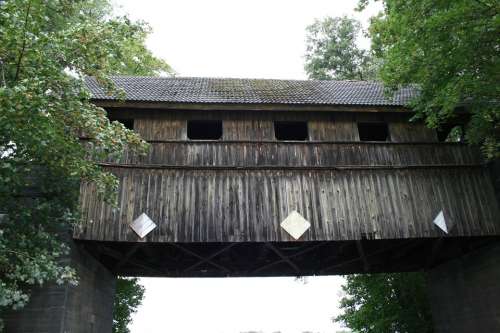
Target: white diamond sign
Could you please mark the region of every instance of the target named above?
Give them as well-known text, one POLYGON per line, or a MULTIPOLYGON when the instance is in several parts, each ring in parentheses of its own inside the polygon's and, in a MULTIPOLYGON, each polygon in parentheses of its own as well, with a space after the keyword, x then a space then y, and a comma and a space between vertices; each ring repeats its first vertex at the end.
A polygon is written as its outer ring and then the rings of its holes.
POLYGON ((448 229, 446 223, 446 221, 444 217, 443 211, 440 211, 439 213, 434 220, 433 223, 446 233, 448 233, 448 229))
POLYGON ((143 212, 140 216, 130 223, 130 226, 137 235, 141 238, 143 238, 154 229, 156 228, 156 224, 144 213, 143 212))
POLYGON ((292 211, 282 223, 280 224, 282 228, 296 240, 298 239, 310 228, 311 224, 302 216, 296 211, 292 211))

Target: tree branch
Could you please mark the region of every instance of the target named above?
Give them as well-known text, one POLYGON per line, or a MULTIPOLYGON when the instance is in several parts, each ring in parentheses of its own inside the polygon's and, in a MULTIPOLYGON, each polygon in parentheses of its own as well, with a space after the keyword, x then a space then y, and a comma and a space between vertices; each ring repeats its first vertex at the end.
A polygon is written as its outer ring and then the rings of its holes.
POLYGON ((25 51, 26 45, 26 36, 28 21, 28 19, 31 7, 32 1, 30 0, 27 7, 24 24, 23 31, 23 41, 21 50, 18 59, 16 67, 16 71, 14 79, 14 82, 17 81, 20 73, 22 59, 25 51))

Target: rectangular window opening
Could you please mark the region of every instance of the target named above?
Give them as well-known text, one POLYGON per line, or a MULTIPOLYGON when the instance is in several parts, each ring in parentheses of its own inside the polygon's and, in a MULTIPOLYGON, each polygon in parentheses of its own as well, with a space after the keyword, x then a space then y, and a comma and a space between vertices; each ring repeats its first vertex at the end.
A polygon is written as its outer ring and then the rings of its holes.
POLYGON ((274 126, 275 136, 277 140, 288 141, 304 141, 308 140, 308 129, 307 122, 301 121, 275 121, 274 126))
POLYGON ((111 122, 116 121, 124 125, 124 127, 130 130, 133 130, 134 128, 134 119, 121 119, 109 118, 110 123, 111 122))
POLYGON ((381 122, 368 122, 366 123, 358 123, 358 130, 360 141, 389 141, 389 132, 387 123, 381 122))
POLYGON ((187 126, 187 135, 188 139, 193 140, 220 140, 222 137, 222 121, 218 120, 191 120, 193 121, 188 121, 187 126))

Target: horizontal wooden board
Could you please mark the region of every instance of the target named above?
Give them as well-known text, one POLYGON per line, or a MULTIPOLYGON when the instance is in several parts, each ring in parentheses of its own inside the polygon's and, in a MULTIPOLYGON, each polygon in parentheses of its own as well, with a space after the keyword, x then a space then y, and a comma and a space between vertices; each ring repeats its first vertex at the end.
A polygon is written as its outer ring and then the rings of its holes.
POLYGON ((445 235, 431 223, 440 210, 444 210, 447 221, 453 225, 449 236, 500 235, 498 207, 486 169, 478 167, 384 170, 213 170, 145 169, 113 167, 108 169, 120 178, 119 208, 110 207, 97 198, 95 188, 90 184, 81 184, 82 224, 76 228, 74 236, 79 239, 117 241, 141 241, 127 224, 144 212, 159 225, 142 241, 157 242, 191 242, 292 241, 291 237, 280 228, 280 222, 295 209, 311 223, 311 227, 300 240, 307 241, 336 240, 352 240, 365 238, 388 239, 399 239, 423 237, 437 237, 445 235))

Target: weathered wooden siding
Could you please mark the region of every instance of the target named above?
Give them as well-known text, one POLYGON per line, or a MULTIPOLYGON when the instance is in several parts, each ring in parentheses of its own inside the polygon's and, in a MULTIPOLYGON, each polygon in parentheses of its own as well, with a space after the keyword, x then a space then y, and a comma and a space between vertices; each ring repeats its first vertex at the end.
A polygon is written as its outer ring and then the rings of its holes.
POLYGON ((157 114, 153 113, 150 117, 146 118, 136 117, 134 123, 134 130, 140 134, 145 140, 164 140, 185 139, 187 130, 185 120, 169 113, 163 114, 157 114))
POLYGON ((168 112, 155 110, 111 110, 110 113, 113 118, 135 118, 135 129, 145 140, 187 140, 186 125, 188 120, 223 120, 223 140, 275 140, 273 121, 277 120, 300 121, 308 121, 309 139, 313 141, 359 141, 357 122, 378 121, 383 121, 388 123, 391 141, 398 142, 436 142, 437 138, 434 130, 430 130, 421 123, 408 123, 409 115, 405 115, 389 113, 355 113, 341 112, 337 113, 323 112, 267 112, 193 111, 177 111, 173 110, 168 112))
POLYGON ((115 241, 140 241, 128 224, 144 211, 159 225, 144 241, 165 242, 289 241, 293 240, 278 225, 293 210, 297 210, 312 223, 312 227, 301 239, 311 241, 334 240, 356 240, 365 237, 393 239, 443 236, 432 222, 440 210, 444 210, 448 221, 454 224, 450 236, 500 235, 499 213, 491 182, 477 150, 461 144, 437 143, 435 132, 425 128, 422 124, 408 123, 408 115, 391 113, 317 112, 168 111, 146 110, 110 110, 114 118, 135 119, 135 129, 151 143, 151 150, 145 157, 126 153, 122 159, 103 161, 102 165, 120 178, 119 208, 113 208, 100 201, 91 184, 82 184, 80 196, 84 223, 75 229, 75 237, 81 239, 115 241), (216 141, 187 141, 186 126, 188 119, 218 119, 223 121, 223 139, 216 141), (308 122, 309 142, 278 142, 274 136, 274 120, 300 120, 308 122), (388 123, 391 142, 359 142, 357 122, 384 121, 388 123))
POLYGON ((310 140, 315 141, 359 141, 358 131, 355 119, 355 114, 340 114, 336 115, 323 116, 323 118, 317 119, 313 117, 308 123, 309 132, 310 136, 310 140))
POLYGON ((237 241, 287 241, 292 240, 278 225, 293 209, 299 212, 313 224, 300 240, 350 240, 371 237, 387 239, 443 236, 441 232, 431 223, 440 210, 444 210, 448 221, 454 224, 449 236, 499 235, 500 231, 498 210, 491 184, 483 168, 456 167, 419 169, 311 170, 275 170, 271 169, 251 170, 216 170, 208 168, 195 170, 175 169, 108 168, 121 179, 119 194, 120 206, 117 210, 96 199, 95 189, 90 184, 81 184, 81 201, 85 223, 75 231, 75 238, 114 241, 139 241, 137 237, 127 224, 144 211, 159 225, 145 240, 153 242, 214 242, 237 241))
POLYGON ((231 119, 223 121, 223 140, 271 140, 274 136, 274 129, 272 121, 261 120, 257 119, 257 120, 250 119, 238 120, 231 119))

